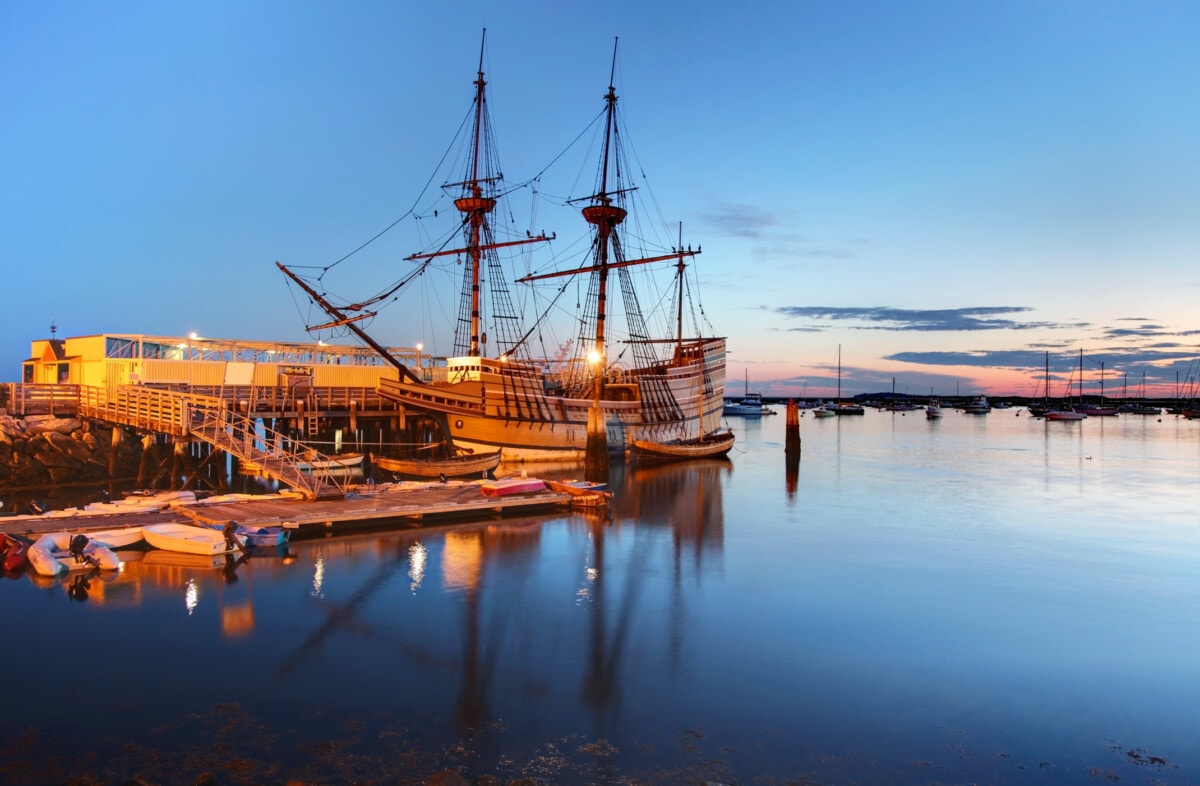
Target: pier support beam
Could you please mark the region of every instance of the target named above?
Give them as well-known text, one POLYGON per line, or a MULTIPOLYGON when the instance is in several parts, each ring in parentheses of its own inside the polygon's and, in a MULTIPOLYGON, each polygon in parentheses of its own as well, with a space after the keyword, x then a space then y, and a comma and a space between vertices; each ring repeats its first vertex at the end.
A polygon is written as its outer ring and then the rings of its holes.
POLYGON ((110 478, 114 477, 116 473, 116 467, 119 449, 122 442, 123 431, 120 426, 113 424, 111 427, 111 439, 110 452, 108 466, 108 474, 110 478))

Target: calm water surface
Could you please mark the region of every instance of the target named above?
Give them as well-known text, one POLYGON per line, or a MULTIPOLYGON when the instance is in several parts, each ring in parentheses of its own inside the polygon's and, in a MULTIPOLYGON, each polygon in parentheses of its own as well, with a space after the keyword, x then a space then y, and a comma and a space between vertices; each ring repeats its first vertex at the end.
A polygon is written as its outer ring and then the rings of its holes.
POLYGON ((1200 422, 1128 416, 1046 424, 1017 409, 976 416, 948 410, 943 420, 869 410, 865 416, 802 421, 803 457, 789 469, 783 451, 784 417, 731 421, 739 440, 731 460, 661 467, 614 467, 615 503, 608 517, 571 513, 342 536, 293 543, 287 559, 273 553, 232 567, 132 560, 119 577, 93 579, 82 603, 68 592, 69 583, 21 578, 0 583, 0 608, 7 623, 1 782, 146 781, 190 783, 202 772, 216 772, 224 783, 417 783, 439 770, 549 783, 998 783, 1200 783, 1200 422))

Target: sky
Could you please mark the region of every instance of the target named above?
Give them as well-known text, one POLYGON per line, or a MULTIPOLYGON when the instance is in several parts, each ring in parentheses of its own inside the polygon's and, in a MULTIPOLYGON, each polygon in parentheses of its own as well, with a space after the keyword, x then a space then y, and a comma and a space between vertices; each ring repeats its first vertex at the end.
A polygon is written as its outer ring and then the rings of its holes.
MULTIPOLYGON (((506 178, 522 180, 569 146, 600 113, 611 73, 635 155, 663 218, 703 250, 691 264, 704 317, 729 343, 727 391, 779 396, 826 396, 844 394, 894 390, 917 395, 1042 395, 1049 352, 1052 395, 1066 395, 1082 352, 1085 392, 1171 395, 1200 378, 1200 8, 1195 2, 934 2, 625 2, 596 5, 516 0, 503 4, 388 2, 71 2, 8 0, 0 5, 0 267, 3 281, 0 381, 17 381, 32 340, 110 332, 308 342, 316 319, 274 263, 318 271, 350 256, 367 271, 337 282, 351 299, 403 274, 431 217, 411 214, 470 107, 482 43, 491 121, 506 178)), ((369 329, 383 344, 449 352, 424 298, 433 276, 369 329)), ((565 240, 576 228, 544 226, 565 240)), ((571 247, 555 239, 561 261, 571 247)))

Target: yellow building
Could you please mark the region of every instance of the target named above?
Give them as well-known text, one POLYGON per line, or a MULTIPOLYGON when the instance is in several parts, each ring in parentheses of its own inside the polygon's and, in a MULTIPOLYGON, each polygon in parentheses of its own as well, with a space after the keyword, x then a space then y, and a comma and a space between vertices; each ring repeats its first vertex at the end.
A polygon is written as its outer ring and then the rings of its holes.
MULTIPOLYGON (((292 343, 108 333, 96 335, 31 341, 30 357, 23 362, 22 382, 32 384, 77 384, 111 389, 128 383, 160 386, 345 387, 374 388, 381 379, 398 379, 398 369, 373 350, 355 346, 292 343)), ((422 354, 420 348, 387 348, 395 358, 413 370, 431 368, 434 359, 422 354)))

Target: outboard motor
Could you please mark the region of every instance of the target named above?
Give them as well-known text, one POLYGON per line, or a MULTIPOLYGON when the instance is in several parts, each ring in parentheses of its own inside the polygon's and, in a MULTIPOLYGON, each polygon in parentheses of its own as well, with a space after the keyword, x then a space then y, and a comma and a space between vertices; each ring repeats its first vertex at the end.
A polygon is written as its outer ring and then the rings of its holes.
POLYGON ((69 553, 77 564, 86 564, 90 566, 97 567, 99 563, 95 558, 84 552, 89 543, 88 537, 83 534, 77 534, 71 538, 69 545, 69 553))
POLYGON ((230 551, 242 548, 242 543, 236 538, 236 531, 238 525, 236 521, 231 520, 223 527, 222 531, 225 541, 226 549, 230 551))

